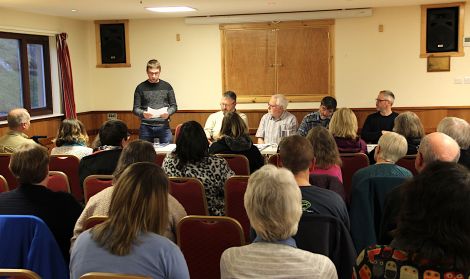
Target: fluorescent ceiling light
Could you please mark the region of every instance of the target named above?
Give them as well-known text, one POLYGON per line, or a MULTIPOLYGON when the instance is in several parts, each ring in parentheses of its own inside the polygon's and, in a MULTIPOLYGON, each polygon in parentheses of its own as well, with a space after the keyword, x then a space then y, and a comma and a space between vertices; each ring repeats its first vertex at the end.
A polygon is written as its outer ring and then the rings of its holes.
POLYGON ((148 7, 144 9, 146 9, 153 12, 169 13, 174 12, 185 12, 196 11, 196 9, 190 7, 182 6, 176 6, 172 7, 148 7))

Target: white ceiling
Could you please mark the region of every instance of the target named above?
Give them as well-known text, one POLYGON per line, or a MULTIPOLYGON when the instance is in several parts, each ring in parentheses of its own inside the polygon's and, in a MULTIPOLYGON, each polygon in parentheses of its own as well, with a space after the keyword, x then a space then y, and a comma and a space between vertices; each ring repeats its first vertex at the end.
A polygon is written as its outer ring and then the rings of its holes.
POLYGON ((358 8, 383 7, 413 5, 444 3, 456 2, 454 0, 0 0, 0 7, 35 13, 86 20, 127 19, 177 17, 197 16, 243 14, 270 13, 307 11, 358 8), (157 6, 178 6, 180 5, 190 6, 198 10, 195 12, 172 14, 160 14, 148 12, 144 7, 157 6), (74 8, 77 12, 71 12, 74 8))

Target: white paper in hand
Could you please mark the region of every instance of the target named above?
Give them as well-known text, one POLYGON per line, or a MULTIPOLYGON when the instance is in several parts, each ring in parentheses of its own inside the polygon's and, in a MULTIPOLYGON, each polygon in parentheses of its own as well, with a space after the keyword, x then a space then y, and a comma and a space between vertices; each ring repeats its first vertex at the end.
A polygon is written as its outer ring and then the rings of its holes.
POLYGON ((159 109, 154 109, 150 107, 148 107, 147 110, 147 112, 152 114, 152 118, 156 118, 161 116, 163 114, 168 113, 168 107, 164 107, 159 109))

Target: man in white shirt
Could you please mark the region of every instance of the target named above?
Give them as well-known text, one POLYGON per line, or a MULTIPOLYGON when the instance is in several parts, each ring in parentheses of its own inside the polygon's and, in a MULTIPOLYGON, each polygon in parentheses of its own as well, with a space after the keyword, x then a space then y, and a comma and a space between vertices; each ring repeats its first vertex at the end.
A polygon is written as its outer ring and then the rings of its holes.
POLYGON ((220 136, 220 130, 222 125, 222 121, 225 113, 230 112, 237 112, 242 119, 245 123, 248 128, 248 120, 247 116, 243 113, 236 111, 236 103, 237 95, 232 91, 226 91, 223 95, 220 104, 221 110, 210 115, 209 116, 205 124, 204 129, 206 136, 209 141, 213 141, 217 140, 220 136))

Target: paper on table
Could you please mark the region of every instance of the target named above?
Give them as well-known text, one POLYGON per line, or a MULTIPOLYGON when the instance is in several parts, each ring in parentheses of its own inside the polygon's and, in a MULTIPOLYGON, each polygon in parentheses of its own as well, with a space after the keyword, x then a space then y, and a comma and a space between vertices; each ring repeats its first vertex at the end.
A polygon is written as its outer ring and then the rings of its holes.
POLYGON ((163 114, 168 113, 168 107, 164 107, 159 109, 154 109, 150 107, 148 107, 147 110, 147 112, 152 114, 152 118, 159 117, 163 114))

